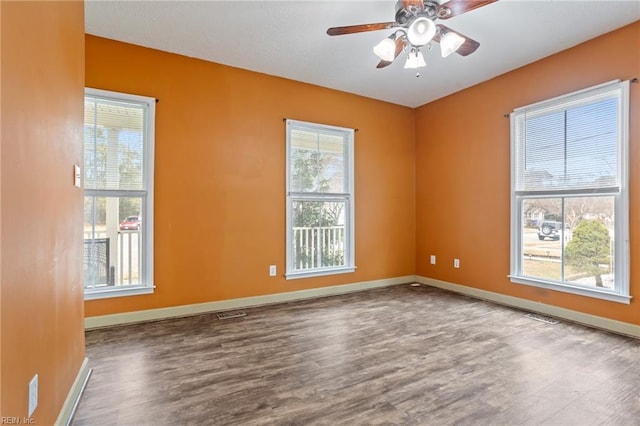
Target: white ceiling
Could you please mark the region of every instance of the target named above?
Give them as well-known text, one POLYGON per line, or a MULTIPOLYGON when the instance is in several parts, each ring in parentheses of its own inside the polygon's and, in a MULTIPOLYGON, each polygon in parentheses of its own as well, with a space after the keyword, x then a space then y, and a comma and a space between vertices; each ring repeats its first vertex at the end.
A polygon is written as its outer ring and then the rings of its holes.
MULTIPOLYGON (((372 47, 393 32, 388 30, 330 37, 326 33, 327 27, 393 21, 395 0, 373 1, 130 1, 88 0, 85 7, 87 33, 330 88, 411 107, 419 106, 537 60, 640 19, 640 0, 612 1, 503 0, 440 22, 480 42, 480 49, 466 58, 455 54, 441 59, 438 45, 424 55, 428 66, 420 70, 420 77, 416 78, 415 71, 403 69, 404 61, 401 57, 385 69, 375 69, 379 59, 372 53, 372 47)), ((635 55, 640 47, 640 40, 630 40, 629 53, 635 55)))

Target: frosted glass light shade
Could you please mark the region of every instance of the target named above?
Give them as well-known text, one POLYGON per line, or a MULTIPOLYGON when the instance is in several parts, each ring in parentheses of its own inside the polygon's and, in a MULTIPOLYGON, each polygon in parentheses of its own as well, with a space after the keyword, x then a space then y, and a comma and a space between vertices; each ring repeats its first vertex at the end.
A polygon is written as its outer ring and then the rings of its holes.
POLYGON ((392 36, 384 39, 376 45, 373 49, 374 52, 381 60, 389 62, 395 60, 395 54, 396 46, 394 41, 395 37, 392 36))
POLYGON ((425 67, 426 65, 423 55, 419 50, 417 50, 410 53, 404 66, 405 69, 416 69, 420 67, 425 67))
POLYGON ((459 47, 464 43, 466 39, 454 32, 447 32, 440 40, 441 51, 442 57, 446 57, 458 50, 459 47))
POLYGON ((414 46, 422 46, 430 42, 436 33, 436 26, 433 21, 425 17, 419 17, 412 22, 407 30, 407 37, 410 44, 414 46))

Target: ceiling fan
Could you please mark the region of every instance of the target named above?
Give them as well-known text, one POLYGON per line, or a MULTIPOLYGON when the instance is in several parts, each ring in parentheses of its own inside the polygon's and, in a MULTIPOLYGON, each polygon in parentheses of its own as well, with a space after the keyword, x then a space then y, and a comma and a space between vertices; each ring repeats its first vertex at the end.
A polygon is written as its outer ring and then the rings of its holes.
POLYGON ((327 30, 328 35, 333 36, 388 29, 396 29, 391 35, 380 42, 373 48, 374 52, 381 60, 376 67, 380 69, 389 65, 404 51, 409 52, 404 68, 415 69, 426 65, 420 49, 425 46, 431 48, 431 41, 437 42, 441 47, 442 56, 446 57, 455 52, 462 56, 466 56, 476 51, 480 43, 441 24, 436 24, 435 20, 445 20, 489 4, 498 0, 398 0, 395 7, 395 21, 378 23, 333 27, 327 30))

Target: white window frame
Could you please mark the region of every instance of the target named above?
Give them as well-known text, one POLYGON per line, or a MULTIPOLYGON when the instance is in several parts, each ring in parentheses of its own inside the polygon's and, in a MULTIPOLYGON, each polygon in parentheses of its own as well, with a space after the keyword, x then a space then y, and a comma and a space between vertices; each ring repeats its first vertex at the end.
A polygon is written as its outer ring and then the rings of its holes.
POLYGON ((143 178, 144 190, 88 190, 83 188, 84 195, 96 196, 123 197, 129 196, 142 197, 142 222, 144 227, 142 245, 142 258, 141 285, 114 286, 109 288, 85 289, 84 296, 85 300, 90 300, 147 294, 153 293, 155 289, 153 271, 154 249, 154 169, 155 135, 155 113, 156 99, 144 96, 110 91, 92 88, 85 88, 85 96, 89 96, 108 100, 129 102, 141 104, 145 107, 145 122, 143 152, 143 178))
POLYGON ((354 129, 287 119, 286 124, 286 270, 285 275, 286 279, 296 279, 346 273, 351 273, 355 271, 355 214, 354 191, 354 129), (292 210, 293 202, 298 200, 311 201, 323 201, 327 202, 336 201, 345 202, 345 238, 349 241, 345 241, 345 265, 338 267, 327 267, 311 269, 300 271, 293 268, 294 261, 293 248, 292 210), (291 153, 291 131, 292 127, 305 128, 311 131, 320 133, 325 132, 333 135, 337 133, 343 134, 347 145, 344 161, 347 166, 345 178, 347 182, 347 192, 338 194, 313 192, 296 193, 290 191, 291 153))
POLYGON ((629 82, 617 80, 516 109, 510 114, 511 128, 511 255, 510 276, 511 282, 622 303, 630 304, 631 296, 629 292, 629 202, 628 188, 629 90, 629 82), (618 188, 601 191, 552 190, 532 193, 516 192, 516 163, 520 153, 524 146, 523 128, 527 117, 533 117, 568 108, 575 107, 614 96, 617 100, 618 116, 618 165, 620 184, 618 188), (565 281, 556 281, 522 275, 523 243, 522 239, 523 219, 522 208, 523 200, 539 197, 554 198, 577 196, 589 197, 597 195, 610 195, 614 200, 615 240, 614 244, 615 256, 614 261, 615 275, 614 290, 581 286, 565 281))

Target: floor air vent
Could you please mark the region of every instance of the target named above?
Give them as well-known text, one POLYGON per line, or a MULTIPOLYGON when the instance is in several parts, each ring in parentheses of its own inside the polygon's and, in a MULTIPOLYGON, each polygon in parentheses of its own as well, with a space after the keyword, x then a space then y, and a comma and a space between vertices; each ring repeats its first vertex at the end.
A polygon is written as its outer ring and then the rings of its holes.
POLYGON ((234 318, 242 317, 246 316, 246 312, 242 311, 225 311, 227 312, 222 312, 217 314, 218 319, 222 320, 234 318))
POLYGON ((538 321, 544 322, 545 323, 554 325, 559 323, 559 321, 553 318, 548 317, 532 313, 528 313, 523 316, 538 321))

